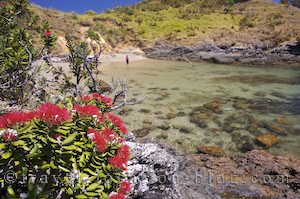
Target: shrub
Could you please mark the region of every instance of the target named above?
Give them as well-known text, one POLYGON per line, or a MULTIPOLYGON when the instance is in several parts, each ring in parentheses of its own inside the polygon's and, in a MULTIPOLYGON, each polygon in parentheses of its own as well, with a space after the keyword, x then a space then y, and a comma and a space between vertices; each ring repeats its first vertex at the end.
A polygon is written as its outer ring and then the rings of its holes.
POLYGON ((243 29, 247 27, 248 27, 250 28, 255 26, 254 21, 253 23, 253 19, 248 16, 246 16, 242 18, 239 24, 241 29, 243 29))
POLYGON ((32 64, 40 58, 44 50, 47 50, 48 55, 57 37, 50 30, 49 24, 45 23, 43 27, 39 27, 37 24, 37 17, 32 14, 27 8, 29 3, 25 0, 14 1, 12 0, 6 2, 0 10, 0 22, 1 26, 0 33, 0 41, 1 45, 0 50, 0 99, 11 101, 13 103, 24 103, 32 95, 35 84, 37 83, 35 78, 38 67, 39 66, 32 64), (29 34, 30 30, 36 33, 41 33, 41 36, 44 46, 41 50, 34 49, 32 38, 29 34), (37 51, 41 51, 38 54, 37 51))
POLYGON ((0 152, 1 156, 0 163, 1 172, 4 174, 10 173, 14 175, 14 181, 10 182, 2 176, 0 176, 0 182, 5 186, 0 193, 0 197, 15 198, 99 198, 103 199, 108 198, 124 198, 124 195, 130 191, 130 185, 123 173, 126 167, 130 155, 128 146, 123 143, 123 138, 127 131, 120 118, 109 112, 111 104, 111 99, 96 93, 97 94, 86 95, 80 98, 66 98, 62 104, 58 105, 47 103, 42 105, 35 111, 24 113, 18 112, 5 114, 0 117, 0 152))
POLYGON ((86 15, 93 16, 97 14, 96 12, 92 10, 89 10, 85 12, 86 15))

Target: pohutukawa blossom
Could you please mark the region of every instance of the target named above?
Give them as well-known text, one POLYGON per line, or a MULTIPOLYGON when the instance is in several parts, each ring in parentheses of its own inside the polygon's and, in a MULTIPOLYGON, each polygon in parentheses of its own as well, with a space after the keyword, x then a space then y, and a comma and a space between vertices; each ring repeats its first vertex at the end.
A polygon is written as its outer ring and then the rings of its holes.
POLYGON ((98 115, 99 111, 98 107, 96 106, 90 105, 82 106, 74 105, 73 110, 75 111, 82 116, 89 116, 98 115))
POLYGON ((38 111, 37 115, 40 120, 47 123, 55 125, 61 124, 66 121, 70 119, 70 114, 68 110, 64 108, 60 108, 59 106, 49 103, 45 103, 45 104, 41 106, 38 110, 38 111))
POLYGON ((119 130, 125 134, 129 133, 128 132, 125 126, 124 125, 122 120, 117 116, 111 113, 106 113, 105 116, 106 116, 111 120, 114 125, 118 127, 119 130))
POLYGON ((24 123, 30 121, 36 116, 36 112, 23 113, 17 112, 13 112, 5 114, 0 117, 0 128, 4 128, 13 127, 19 123, 24 123))
POLYGON ((116 133, 112 130, 108 128, 105 129, 100 132, 101 134, 106 140, 111 141, 115 140, 118 136, 117 133, 116 133))
POLYGON ((110 194, 108 198, 109 199, 125 199, 125 195, 122 193, 118 193, 114 192, 110 194))
POLYGON ((130 154, 129 146, 125 145, 121 147, 117 150, 117 152, 116 156, 110 158, 109 161, 110 165, 113 167, 118 168, 124 170, 126 170, 127 164, 128 160, 129 162, 130 154))
POLYGON ((88 134, 89 134, 93 135, 93 139, 97 149, 101 152, 104 152, 106 149, 106 145, 107 143, 104 137, 101 135, 99 131, 92 129, 88 129, 88 134))
POLYGON ((131 190, 131 185, 129 181, 127 180, 123 180, 119 187, 119 188, 118 192, 121 193, 126 194, 130 192, 131 190))
POLYGON ((92 99, 100 101, 104 103, 108 106, 111 106, 112 100, 108 97, 105 96, 98 93, 92 93, 94 94, 87 95, 83 95, 81 99, 84 101, 87 101, 85 102, 89 101, 94 100, 92 99))
POLYGON ((121 157, 123 159, 127 162, 129 160, 130 156, 130 149, 128 145, 124 145, 118 149, 117 152, 117 156, 121 157))
POLYGON ((46 31, 42 34, 46 37, 50 37, 54 34, 50 31, 46 31))

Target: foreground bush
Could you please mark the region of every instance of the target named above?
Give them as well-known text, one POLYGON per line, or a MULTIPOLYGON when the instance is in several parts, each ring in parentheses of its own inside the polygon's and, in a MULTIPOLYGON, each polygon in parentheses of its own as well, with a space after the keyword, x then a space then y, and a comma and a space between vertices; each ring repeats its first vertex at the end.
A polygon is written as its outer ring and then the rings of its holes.
POLYGON ((126 169, 130 154, 128 146, 123 143, 123 138, 127 131, 121 119, 109 112, 112 100, 99 94, 92 94, 84 96, 79 99, 66 99, 61 105, 57 105, 48 103, 42 105, 35 111, 24 113, 18 112, 5 114, 0 117, 0 182, 4 187, 1 192, 1 198, 79 198, 123 199, 130 190, 130 185, 123 174, 126 169))

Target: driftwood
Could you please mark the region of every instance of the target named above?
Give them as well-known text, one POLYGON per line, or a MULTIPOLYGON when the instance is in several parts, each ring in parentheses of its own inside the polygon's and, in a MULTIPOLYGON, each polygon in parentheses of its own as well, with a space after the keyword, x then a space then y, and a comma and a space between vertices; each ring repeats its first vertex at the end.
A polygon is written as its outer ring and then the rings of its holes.
POLYGON ((111 89, 110 94, 115 93, 114 97, 113 98, 112 106, 111 110, 115 110, 127 105, 133 105, 138 104, 145 100, 146 99, 145 95, 144 97, 138 97, 128 100, 128 89, 126 84, 126 80, 125 77, 122 81, 122 79, 118 79, 115 81, 114 82, 114 78, 112 78, 111 89), (120 90, 117 89, 119 88, 120 90))
POLYGON ((183 56, 184 59, 188 62, 194 67, 196 67, 187 57, 183 56))

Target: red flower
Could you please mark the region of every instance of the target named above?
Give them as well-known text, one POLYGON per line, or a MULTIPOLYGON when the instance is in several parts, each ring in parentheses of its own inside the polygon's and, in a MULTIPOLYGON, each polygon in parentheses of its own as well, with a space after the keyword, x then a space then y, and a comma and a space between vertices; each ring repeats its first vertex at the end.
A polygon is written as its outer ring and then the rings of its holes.
POLYGON ((59 106, 49 103, 45 103, 45 104, 38 108, 38 117, 41 121, 55 125, 61 124, 62 123, 70 119, 70 114, 67 109, 63 108, 60 108, 59 106))
POLYGON ((113 193, 109 195, 108 199, 125 199, 125 195, 122 193, 113 193))
POLYGON ((128 145, 124 145, 117 150, 117 155, 126 161, 126 163, 127 163, 130 157, 130 150, 128 145))
POLYGON ((90 95, 83 95, 81 99, 84 101, 90 101, 94 99, 95 100, 100 101, 104 103, 108 106, 111 106, 112 100, 109 98, 105 96, 98 93, 94 93, 90 95))
POLYGON ((113 124, 119 128, 119 130, 125 134, 129 133, 128 132, 125 126, 124 125, 122 120, 117 116, 111 113, 106 113, 106 116, 111 120, 113 124))
POLYGON ((119 187, 119 188, 118 192, 121 193, 126 194, 130 192, 131 190, 131 185, 129 181, 127 180, 123 180, 119 187))
POLYGON ((109 160, 109 164, 113 167, 118 168, 124 170, 126 170, 126 166, 127 166, 125 163, 125 162, 122 158, 118 156, 113 156, 115 157, 111 157, 109 160))
POLYGON ((92 98, 103 102, 107 105, 110 106, 112 102, 112 100, 108 97, 105 96, 98 93, 93 93, 92 96, 92 98))
POLYGON ((126 170, 127 164, 128 161, 130 157, 130 153, 129 148, 127 145, 125 145, 121 147, 117 150, 117 152, 116 156, 110 158, 109 161, 110 165, 113 167, 120 168, 118 169, 126 170))
POLYGON ((107 140, 111 141, 116 140, 117 137, 118 139, 118 135, 112 130, 108 128, 107 128, 103 130, 102 129, 101 133, 103 137, 107 140))
POLYGON ((80 98, 84 101, 90 101, 92 99, 91 96, 87 95, 84 95, 80 98))
POLYGON ((100 134, 98 131, 91 129, 90 130, 89 128, 88 133, 91 132, 89 133, 94 133, 94 142, 96 146, 96 147, 100 152, 104 152, 106 149, 106 142, 105 138, 101 135, 100 134))
POLYGON ((0 128, 4 128, 11 127, 15 126, 17 123, 24 123, 30 121, 36 116, 36 112, 23 113, 19 112, 13 112, 5 114, 0 117, 0 128))
POLYGON ((50 37, 54 34, 50 31, 48 30, 46 31, 44 31, 43 35, 46 37, 50 37))
POLYGON ((98 115, 98 113, 99 111, 97 106, 88 105, 86 106, 82 106, 74 105, 73 110, 75 110, 79 114, 83 116, 89 116, 98 115))
POLYGON ((3 116, 1 117, 0 118, 0 129, 7 128, 7 122, 3 116))
POLYGON ((104 116, 101 114, 97 114, 97 116, 98 122, 102 123, 103 122, 106 120, 104 116))

